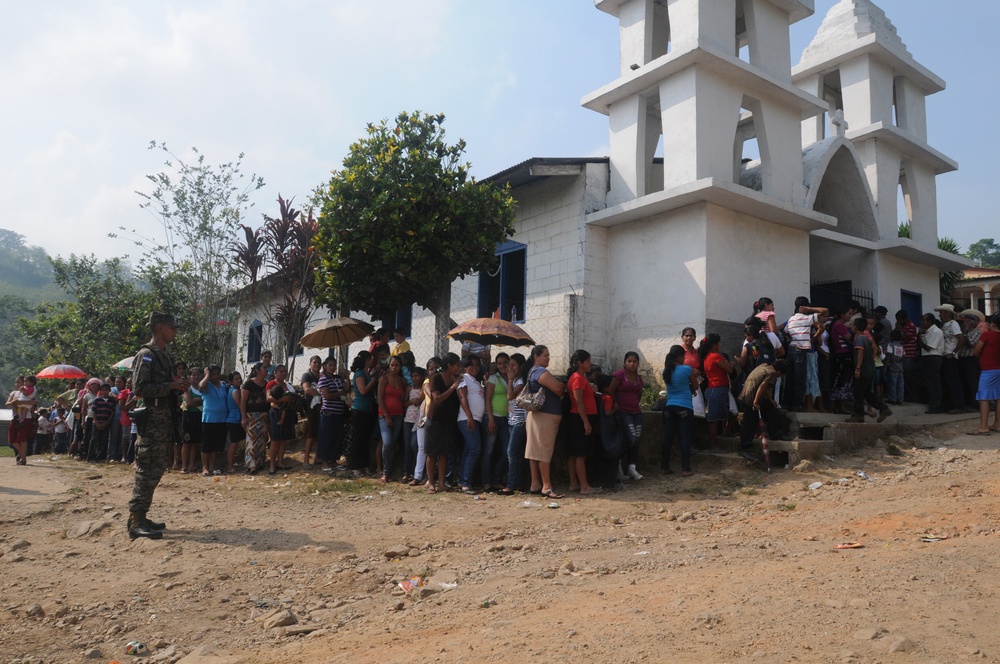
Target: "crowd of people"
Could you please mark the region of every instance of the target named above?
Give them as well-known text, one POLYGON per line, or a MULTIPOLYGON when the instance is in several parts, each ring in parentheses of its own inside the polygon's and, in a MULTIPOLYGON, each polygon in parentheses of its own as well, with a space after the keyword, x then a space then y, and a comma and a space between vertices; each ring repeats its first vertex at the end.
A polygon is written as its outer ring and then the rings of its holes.
MULTIPOLYGON (((375 476, 381 482, 399 481, 432 493, 447 491, 514 493, 522 490, 556 499, 551 470, 557 438, 564 440, 569 490, 584 495, 619 489, 624 479, 640 480, 639 451, 643 434, 642 401, 645 388, 638 352, 627 352, 619 369, 605 375, 584 349, 573 352, 567 377, 557 377, 549 371, 550 353, 545 346, 535 346, 527 354, 498 352, 467 341, 460 355, 449 353, 418 366, 404 336, 398 333, 393 347, 382 329, 342 374, 334 357, 313 356, 298 385, 291 383, 286 365, 272 365, 272 352, 264 351, 245 379, 238 371, 223 376, 220 367, 190 368, 178 361, 173 371, 188 387, 176 395, 178 406, 170 465, 174 471, 209 476, 235 472, 237 464, 249 474, 286 470, 286 445, 298 437, 296 424, 303 419, 304 469, 375 476)), ((816 307, 800 296, 782 323, 770 298, 759 298, 744 325, 744 339, 737 353, 725 354, 719 334, 709 333, 696 344, 697 332, 689 327, 666 355, 661 376, 667 391, 662 404, 665 432, 661 447, 660 472, 670 474, 673 442, 680 441, 680 473, 690 476, 694 419, 705 418, 711 448, 722 431, 739 431, 741 454, 756 461, 753 440, 763 433, 781 439, 779 409, 843 412, 850 422, 863 423, 867 415, 883 422, 902 401, 926 401, 928 413, 980 411, 979 436, 1000 430, 996 420, 989 426, 989 410, 1000 398, 1000 319, 946 304, 923 316, 918 327, 900 310, 890 324, 885 306, 866 312, 854 301, 841 308, 816 307)), ((9 438, 21 465, 28 454, 46 449, 90 461, 133 463, 138 430, 130 415, 140 404, 127 377, 77 380, 48 407, 39 407, 34 376, 20 377, 6 404, 15 410, 9 438)))

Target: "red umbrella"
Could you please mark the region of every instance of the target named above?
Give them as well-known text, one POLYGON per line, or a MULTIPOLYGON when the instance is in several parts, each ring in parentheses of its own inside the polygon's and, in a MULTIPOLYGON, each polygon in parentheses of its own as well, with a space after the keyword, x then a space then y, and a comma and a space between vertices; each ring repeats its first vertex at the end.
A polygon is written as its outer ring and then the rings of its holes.
POLYGON ((62 364, 57 364, 45 368, 36 375, 37 378, 58 379, 66 379, 85 378, 89 375, 79 368, 72 365, 62 364))

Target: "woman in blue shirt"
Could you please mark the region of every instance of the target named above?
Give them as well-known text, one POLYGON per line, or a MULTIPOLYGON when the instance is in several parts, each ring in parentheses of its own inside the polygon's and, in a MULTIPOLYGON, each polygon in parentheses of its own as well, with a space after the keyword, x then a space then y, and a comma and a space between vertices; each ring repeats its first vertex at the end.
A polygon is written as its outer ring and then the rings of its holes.
POLYGON ((351 387, 354 394, 351 411, 351 419, 353 430, 348 458, 348 468, 358 477, 369 464, 372 434, 375 426, 375 393, 381 372, 373 372, 375 357, 369 351, 360 351, 351 365, 351 387))
POLYGON ((680 438, 680 455, 682 475, 686 477, 693 475, 691 468, 691 445, 693 425, 693 409, 692 396, 697 388, 697 380, 692 367, 685 364, 685 350, 682 346, 673 345, 666 357, 662 376, 667 388, 667 399, 663 414, 665 433, 661 451, 661 473, 666 474, 672 473, 669 462, 671 450, 676 432, 680 438))
POLYGON ((226 424, 229 416, 229 384, 221 382, 221 368, 215 364, 204 368, 204 376, 197 387, 202 397, 202 422, 201 451, 203 476, 222 474, 216 467, 217 455, 224 451, 228 432, 226 424))

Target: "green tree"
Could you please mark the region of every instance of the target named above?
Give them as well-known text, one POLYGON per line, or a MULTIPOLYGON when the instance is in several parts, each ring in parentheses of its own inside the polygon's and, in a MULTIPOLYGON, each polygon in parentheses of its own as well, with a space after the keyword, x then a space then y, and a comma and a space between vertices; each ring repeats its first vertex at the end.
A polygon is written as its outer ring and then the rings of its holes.
POLYGON ((462 140, 451 146, 444 140, 444 116, 402 112, 391 126, 387 120, 367 126, 366 135, 352 145, 341 169, 333 172, 327 186, 316 194, 320 215, 316 246, 320 251, 319 300, 333 308, 349 308, 375 315, 415 303, 435 312, 436 334, 440 346, 448 327, 452 281, 495 264, 494 247, 513 233, 514 204, 508 189, 478 182, 469 174, 470 165, 461 161, 467 144, 462 140))
MULTIPOLYGON (((960 270, 955 271, 943 272, 939 273, 939 294, 942 301, 946 301, 951 299, 953 293, 964 276, 964 272, 960 270)), ((962 254, 960 246, 954 238, 946 237, 939 237, 937 244, 938 249, 957 255, 961 256, 962 254)), ((898 237, 910 238, 910 226, 909 222, 903 221, 898 224, 898 237)))
MULTIPOLYGON (((70 300, 38 305, 32 317, 22 317, 16 322, 19 333, 41 345, 45 351, 40 366, 58 363, 74 364, 92 375, 106 375, 114 363, 135 353, 138 347, 149 340, 148 315, 153 310, 171 311, 179 309, 187 294, 187 284, 175 275, 162 272, 155 267, 136 272, 122 259, 99 260, 93 256, 70 255, 69 259, 55 258, 52 262, 56 281, 71 296, 70 300)), ((202 360, 190 354, 198 351, 199 339, 183 334, 178 336, 177 351, 181 357, 202 360)))
MULTIPOLYGON (((237 290, 239 273, 231 260, 229 249, 248 210, 252 207, 250 195, 264 186, 263 178, 255 174, 246 175, 242 171, 243 153, 235 161, 212 166, 196 148, 191 149, 192 159, 185 159, 171 152, 165 144, 152 141, 148 148, 166 154, 166 171, 145 176, 152 186, 152 192, 136 192, 144 201, 139 205, 157 220, 161 232, 158 237, 144 236, 135 229, 119 228, 122 234, 133 241, 140 250, 139 271, 154 292, 169 282, 181 283, 184 297, 170 308, 185 328, 177 340, 189 349, 189 360, 198 363, 212 361, 222 364, 229 335, 228 325, 232 310, 231 295, 237 290)), ((161 300, 170 301, 166 293, 161 300)))
MULTIPOLYGON (((246 301, 241 304, 280 330, 275 360, 282 362, 296 345, 316 307, 316 273, 317 253, 313 244, 318 227, 311 208, 304 214, 292 207, 293 198, 287 201, 278 195, 280 216, 275 218, 264 215, 265 225, 255 230, 246 225, 241 226, 245 240, 233 243, 231 250, 236 266, 251 283, 246 301), (278 299, 275 304, 257 305, 257 291, 262 270, 267 270, 264 287, 277 293, 278 299)), ((293 357, 290 372, 295 371, 293 357)))
POLYGON ((7 229, 0 228, 0 294, 12 294, 34 303, 47 299, 57 299, 66 296, 54 283, 53 271, 47 254, 43 248, 26 244, 23 235, 7 229))
POLYGON ((1000 245, 993 238, 984 238, 971 244, 966 254, 971 259, 980 267, 987 268, 1000 268, 1000 245))

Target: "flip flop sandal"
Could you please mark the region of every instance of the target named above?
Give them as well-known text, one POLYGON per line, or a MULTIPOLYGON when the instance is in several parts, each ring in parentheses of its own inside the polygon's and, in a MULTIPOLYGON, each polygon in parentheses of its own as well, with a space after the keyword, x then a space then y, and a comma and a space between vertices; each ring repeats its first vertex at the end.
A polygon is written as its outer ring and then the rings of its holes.
POLYGON ((864 548, 864 544, 860 542, 850 542, 846 543, 841 543, 836 545, 835 549, 839 550, 852 549, 857 549, 864 548))
POLYGON ((976 431, 968 432, 967 436, 968 435, 973 436, 987 436, 991 435, 992 430, 990 431, 980 431, 976 431))
POLYGON ((540 493, 542 496, 549 499, 562 499, 565 497, 563 494, 559 494, 554 491, 550 489, 549 491, 540 493))

